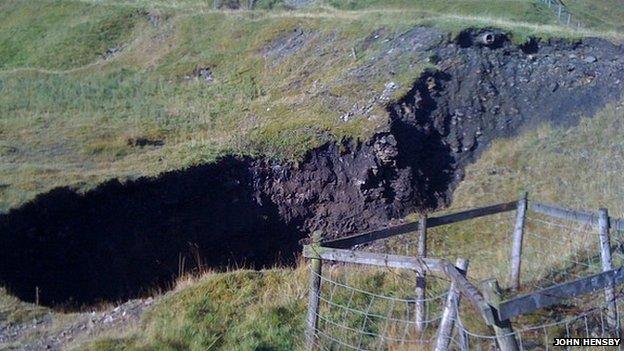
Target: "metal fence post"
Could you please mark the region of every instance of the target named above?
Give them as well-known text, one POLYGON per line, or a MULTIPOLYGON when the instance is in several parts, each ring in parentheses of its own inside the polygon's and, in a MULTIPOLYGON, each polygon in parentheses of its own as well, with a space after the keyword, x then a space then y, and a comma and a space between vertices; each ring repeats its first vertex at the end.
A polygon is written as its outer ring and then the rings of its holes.
MULTIPOLYGON (((434 351, 446 351, 448 350, 454 325, 457 321, 458 313, 458 308, 461 296, 456 286, 456 282, 451 282, 439 327, 434 351)), ((468 260, 460 258, 458 258, 455 263, 455 267, 460 270, 463 275, 466 275, 468 264, 468 260)), ((461 332, 458 327, 458 332, 461 332)))
MULTIPOLYGON (((509 320, 502 321, 498 320, 498 314, 495 312, 495 322, 493 326, 496 336, 498 345, 501 351, 519 351, 520 349, 517 341, 515 337, 515 333, 509 320)), ((491 306, 498 310, 498 307, 501 301, 501 294, 497 279, 489 279, 484 282, 482 288, 484 296, 488 301, 491 306)))
MULTIPOLYGON (((306 341, 308 350, 313 350, 316 342, 316 338, 318 322, 320 290, 322 267, 322 261, 319 256, 318 258, 311 258, 311 269, 309 281, 309 294, 308 305, 306 341)), ((312 234, 312 242, 313 248, 318 248, 321 240, 321 233, 317 231, 312 234)))
POLYGON ((527 192, 522 192, 518 201, 516 221, 514 229, 511 257, 510 278, 511 288, 515 290, 519 289, 520 283, 521 261, 523 237, 528 200, 528 196, 527 192))
MULTIPOLYGON (((426 309, 425 301, 426 291, 426 279, 425 272, 421 271, 422 272, 417 272, 415 293, 416 297, 415 306, 416 330, 421 332, 425 329, 426 309)), ((418 232, 419 235, 418 240, 418 258, 425 258, 427 254, 426 241, 427 243, 427 216, 424 214, 420 216, 418 232)))
MULTIPOLYGON (((611 244, 610 243, 610 227, 608 211, 606 208, 600 208, 598 214, 599 215, 598 222, 601 250, 601 260, 603 272, 612 270, 611 244)), ((615 292, 613 286, 605 287, 605 297, 607 305, 607 323, 612 331, 616 331, 619 335, 618 321, 615 292)))

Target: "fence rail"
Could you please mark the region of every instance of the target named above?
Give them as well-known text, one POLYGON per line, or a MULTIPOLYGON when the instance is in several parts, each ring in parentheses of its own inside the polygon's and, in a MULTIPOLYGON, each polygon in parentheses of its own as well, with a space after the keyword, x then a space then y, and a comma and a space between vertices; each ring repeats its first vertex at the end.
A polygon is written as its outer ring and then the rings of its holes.
MULTIPOLYGON (((320 302, 338 306, 332 300, 335 291, 329 292, 329 297, 321 295, 322 261, 329 261, 386 268, 408 270, 416 273, 413 323, 401 318, 405 324, 405 332, 413 326, 420 337, 414 341, 422 347, 425 343, 437 351, 447 351, 453 344, 461 350, 469 350, 470 337, 495 342, 501 351, 515 351, 523 348, 522 333, 533 333, 535 328, 515 331, 511 320, 570 299, 604 290, 605 309, 605 321, 611 330, 619 330, 619 317, 616 306, 618 295, 614 288, 624 283, 624 267, 613 269, 611 237, 612 231, 624 229, 624 220, 610 217, 606 209, 601 209, 595 213, 573 210, 558 206, 529 201, 528 194, 522 193, 517 201, 502 203, 434 217, 421 216, 420 221, 329 240, 321 240, 317 233, 312 244, 304 246, 303 255, 312 261, 308 318, 308 344, 311 350, 317 345, 318 338, 323 337, 333 344, 356 350, 371 349, 362 346, 362 335, 356 338, 359 342, 344 342, 330 332, 318 330, 319 317, 326 326, 345 329, 354 333, 361 332, 368 338, 375 337, 379 338, 378 348, 385 342, 396 341, 406 342, 406 336, 399 338, 367 331, 367 323, 376 318, 381 318, 378 312, 374 318, 366 314, 360 328, 346 327, 342 323, 327 319, 319 309, 320 302), (446 259, 427 257, 427 229, 516 210, 516 217, 510 237, 511 257, 509 269, 511 289, 516 290, 521 287, 522 261, 525 257, 527 226, 528 212, 552 219, 541 222, 553 225, 556 229, 565 228, 573 229, 574 234, 584 232, 581 228, 594 231, 595 249, 601 260, 601 272, 503 300, 496 280, 490 280, 480 286, 474 284, 465 276, 469 260, 458 258, 455 264, 446 259), (414 257, 349 249, 354 246, 409 233, 418 233, 418 255, 414 257), (469 302, 469 306, 480 315, 485 324, 494 329, 496 335, 484 336, 467 330, 461 322, 459 305, 462 297, 469 302), (428 280, 443 275, 450 283, 444 304, 438 298, 427 298, 428 280), (437 317, 427 319, 426 304, 437 300, 437 317), (434 324, 438 329, 434 337, 425 337, 426 330, 434 324), (555 221, 568 221, 576 224, 568 227, 555 221)), ((409 303, 403 299, 383 298, 393 303, 409 303)), ((392 322, 386 319, 384 332, 392 322)), ((585 329, 590 327, 585 315, 585 329)), ((575 323, 565 320, 566 327, 575 323)), ((590 240, 579 236, 579 240, 590 240)), ((347 308, 353 298, 352 293, 347 308)), ((370 305, 365 310, 372 310, 370 305)))
POLYGON ((624 270, 621 266, 620 268, 615 269, 554 286, 509 300, 501 303, 498 310, 498 318, 501 320, 508 320, 521 315, 528 314, 537 310, 560 303, 567 298, 586 294, 610 287, 616 286, 624 283, 624 270))
MULTIPOLYGON (((377 240, 384 239, 394 236, 411 233, 418 229, 420 225, 418 221, 414 222, 378 230, 372 231, 331 240, 323 241, 322 245, 326 247, 339 248, 353 247, 353 246, 372 242, 377 240)), ((512 211, 516 209, 517 202, 503 203, 440 216, 427 218, 427 228, 432 228, 464 221, 494 214, 512 211)))

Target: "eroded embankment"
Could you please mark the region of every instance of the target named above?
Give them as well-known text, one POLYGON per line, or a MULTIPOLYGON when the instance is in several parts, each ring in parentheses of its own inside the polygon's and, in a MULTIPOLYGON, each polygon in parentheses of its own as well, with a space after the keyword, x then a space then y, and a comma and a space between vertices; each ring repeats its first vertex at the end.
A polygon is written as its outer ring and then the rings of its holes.
POLYGON ((425 72, 403 98, 388 105, 390 124, 368 141, 325 145, 309 152, 302 162, 281 164, 270 160, 228 157, 211 164, 168 173, 153 179, 142 179, 122 184, 114 180, 82 195, 68 188, 56 189, 0 217, 0 283, 24 300, 34 301, 37 286, 43 304, 81 304, 135 296, 152 287, 168 282, 182 270, 202 266, 216 268, 237 264, 260 267, 292 262, 299 249, 298 241, 313 230, 320 229, 329 237, 382 226, 411 212, 432 210, 450 202, 452 191, 462 177, 463 166, 472 160, 496 137, 513 135, 544 121, 572 125, 580 116, 593 114, 608 102, 619 98, 624 80, 624 49, 601 40, 536 42, 520 47, 513 46, 503 34, 491 31, 493 42, 486 45, 480 42, 483 32, 465 31, 459 37, 437 46, 430 55, 440 69, 425 72))

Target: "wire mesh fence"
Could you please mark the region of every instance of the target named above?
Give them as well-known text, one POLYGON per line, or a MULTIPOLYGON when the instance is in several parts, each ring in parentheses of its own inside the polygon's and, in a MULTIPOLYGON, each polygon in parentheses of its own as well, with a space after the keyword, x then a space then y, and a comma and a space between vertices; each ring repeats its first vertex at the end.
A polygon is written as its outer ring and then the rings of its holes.
POLYGON ((383 269, 355 267, 351 265, 337 265, 324 270, 320 276, 321 288, 318 295, 319 303, 317 334, 315 340, 315 347, 319 350, 388 350, 429 349, 436 336, 437 327, 440 321, 448 290, 449 282, 443 278, 429 277, 425 298, 418 300, 415 295, 416 273, 403 270, 383 269), (417 301, 426 305, 424 320, 417 321, 415 316, 417 301))
POLYGON ((583 26, 581 21, 575 16, 570 13, 562 2, 558 0, 540 0, 555 12, 557 19, 558 23, 568 26, 579 28, 583 26))
MULTIPOLYGON (((365 269, 339 265, 330 268, 320 275, 322 289, 319 294, 320 306, 317 316, 319 323, 314 346, 316 350, 433 350, 435 345, 444 306, 448 294, 449 282, 441 278, 434 277, 434 283, 424 300, 427 304, 425 323, 419 328, 414 315, 416 300, 412 293, 416 275, 407 272, 391 271, 387 269, 365 269)), ((508 335, 516 339, 520 350, 541 350, 562 349, 555 347, 555 338, 614 338, 620 336, 622 317, 620 312, 624 306, 620 303, 624 298, 624 287, 616 288, 616 298, 618 302, 618 314, 614 328, 609 322, 615 317, 610 314, 603 288, 588 295, 566 299, 553 308, 520 317, 513 321, 514 331, 508 335)), ((449 340, 450 350, 473 350, 484 351, 499 350, 496 339, 501 337, 481 321, 471 304, 455 304, 454 328, 449 340)), ((599 350, 604 349, 614 350, 623 348, 589 346, 581 349, 599 350)))
MULTIPOLYGON (((521 223, 521 282, 519 290, 508 289, 503 296, 508 303, 523 294, 554 294, 557 303, 515 314, 509 319, 513 326, 503 336, 490 322, 486 323, 474 303, 456 304, 454 308, 452 333, 442 333, 444 309, 452 290, 450 278, 426 275, 426 295, 420 300, 415 296, 418 272, 385 268, 356 268, 349 264, 333 264, 320 275, 318 330, 315 347, 320 350, 431 350, 440 345, 441 336, 448 339, 446 343, 454 350, 499 350, 501 337, 508 337, 516 343, 519 350, 553 350, 556 338, 609 338, 621 336, 624 287, 605 284, 590 291, 556 296, 560 284, 584 280, 593 275, 612 269, 605 266, 605 250, 609 252, 609 267, 621 267, 624 263, 624 239, 618 230, 621 220, 613 219, 610 226, 606 209, 593 213, 576 211, 535 203, 528 212, 508 209, 492 215, 465 218, 467 213, 446 215, 461 219, 450 225, 436 225, 428 229, 427 256, 451 262, 457 257, 470 257, 469 277, 474 281, 493 276, 507 287, 511 287, 510 273, 512 242, 516 237, 521 223), (419 320, 415 310, 418 303, 426 303, 425 317, 419 320), (605 246, 605 235, 611 246, 605 246)), ((418 256, 418 233, 408 233, 383 240, 366 248, 396 255, 418 256)), ((579 345, 589 349, 606 349, 601 346, 579 345)), ((431 218, 434 224, 443 216, 431 218)))
MULTIPOLYGON (((314 345, 316 350, 433 350, 447 294, 448 283, 440 285, 429 293, 425 299, 428 307, 425 322, 420 328, 416 324, 414 314, 416 300, 409 292, 415 280, 395 272, 390 273, 383 269, 367 270, 362 278, 363 270, 359 271, 357 280, 350 280, 344 266, 330 270, 320 276, 323 288, 319 296, 321 304, 318 315, 319 323, 314 345), (394 276, 388 280, 387 273, 394 276)), ((517 341, 520 350, 543 350, 560 349, 555 346, 555 338, 619 338, 622 324, 622 301, 624 290, 620 287, 616 292, 618 307, 615 327, 609 323, 611 316, 603 289, 581 297, 569 298, 553 308, 518 318, 514 322, 514 331, 508 335, 517 341)), ((497 339, 502 335, 496 335, 491 328, 485 325, 471 305, 464 303, 455 307, 457 317, 453 320, 454 328, 449 340, 450 350, 498 350, 497 339)), ((608 348, 589 346, 581 349, 599 350, 608 348)), ((610 349, 623 349, 619 346, 610 349)))
MULTIPOLYGON (((514 329, 512 333, 506 334, 516 340, 519 350, 559 350, 563 348, 556 345, 556 338, 619 338, 621 333, 622 316, 615 318, 608 309, 608 303, 604 298, 604 288, 581 298, 572 298, 549 310, 537 312, 514 320, 514 329)), ((461 350, 498 350, 496 340, 502 336, 496 334, 486 328, 472 327, 466 317, 471 314, 465 312, 469 306, 455 306, 458 311, 456 322, 457 331, 451 340, 454 349, 461 350)), ((622 345, 601 346, 597 345, 586 345, 580 344, 580 349, 597 350, 622 350, 622 345)), ((616 294, 618 301, 624 298, 624 291, 619 287, 616 294)))
MULTIPOLYGON (((509 268, 509 256, 511 242, 510 238, 512 233, 516 214, 512 211, 474 219, 467 220, 460 223, 432 228, 428 228, 427 254, 431 257, 446 259, 452 262, 458 257, 465 257, 470 259, 470 267, 469 274, 471 278, 476 280, 494 277, 504 283, 508 278, 509 268)), ((418 234, 414 233, 399 235, 376 243, 366 248, 370 251, 410 256, 418 256, 418 234)), ((460 208, 464 210, 468 208, 460 208)))
POLYGON ((543 287, 597 273, 601 271, 600 241, 598 229, 596 225, 574 223, 556 219, 535 213, 528 213, 525 224, 525 239, 522 256, 523 268, 522 280, 524 284, 536 287, 543 287))

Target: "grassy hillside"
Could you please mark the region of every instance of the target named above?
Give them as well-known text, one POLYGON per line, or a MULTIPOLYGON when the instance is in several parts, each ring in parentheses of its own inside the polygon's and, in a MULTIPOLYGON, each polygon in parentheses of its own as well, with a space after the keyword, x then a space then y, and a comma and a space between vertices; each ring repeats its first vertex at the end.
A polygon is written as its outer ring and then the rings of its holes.
MULTIPOLYGON (((329 1, 291 12, 278 2, 261 1, 255 12, 216 11, 206 1, 6 1, 0 2, 0 209, 6 210, 56 186, 70 185, 86 189, 112 177, 132 178, 210 161, 222 153, 262 154, 282 158, 298 158, 304 151, 325 141, 344 137, 365 138, 386 121, 382 105, 376 105, 371 113, 343 121, 339 116, 382 93, 388 81, 398 83, 393 95, 399 96, 429 63, 426 56, 382 56, 389 50, 380 42, 367 40, 380 32, 381 38, 397 36, 416 25, 431 25, 452 33, 469 26, 496 26, 513 31, 518 42, 529 35, 550 36, 610 35, 600 31, 613 29, 596 22, 596 32, 575 32, 555 26, 555 16, 538 1, 379 1, 329 1)), ((292 350, 301 343, 308 272, 304 267, 256 272, 242 271, 206 275, 198 279, 181 282, 174 292, 164 296, 134 329, 98 336, 75 348, 100 350, 151 349, 292 350)), ((537 199, 590 210, 607 205, 615 216, 622 217, 623 145, 621 139, 624 106, 614 105, 568 131, 547 126, 517 138, 497 141, 467 172, 466 179, 456 191, 453 209, 516 198, 518 190, 527 189, 537 199)), ((508 255, 504 228, 477 223, 472 227, 440 229, 431 249, 439 256, 471 255, 471 278, 505 277, 504 267, 496 264, 508 255), (498 249, 484 251, 486 243, 498 249)), ((18 301, 0 291, 0 323, 27 321, 50 311, 18 301)), ((377 277, 374 272, 357 272, 363 287, 391 294, 401 288, 393 276, 377 277)))
POLYGON ((599 28, 610 30, 620 30, 624 29, 624 25, 622 22, 622 18, 624 18, 624 2, 621 0, 597 0, 593 1, 573 0, 566 0, 564 2, 569 10, 577 16, 582 21, 584 25, 599 28))
POLYGON ((365 116, 357 113, 346 122, 339 117, 381 95, 389 81, 398 85, 391 95, 399 96, 428 64, 426 54, 415 56, 404 50, 391 51, 387 39, 395 38, 416 25, 433 25, 452 32, 470 26, 495 25, 513 31, 518 42, 528 35, 555 36, 585 35, 554 26, 554 15, 539 2, 521 1, 483 2, 478 1, 398 2, 382 10, 379 2, 336 2, 298 10, 216 11, 205 1, 158 2, 82 1, 6 1, 0 3, 0 134, 0 210, 6 210, 56 186, 70 185, 86 189, 112 177, 127 179, 206 162, 223 153, 261 154, 283 158, 299 158, 305 151, 324 142, 345 137, 365 138, 385 122, 387 114, 379 102, 365 116), (367 7, 359 11, 340 10, 367 7))

